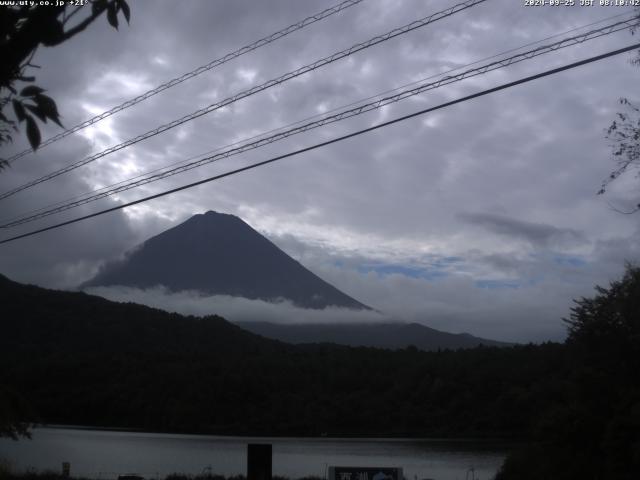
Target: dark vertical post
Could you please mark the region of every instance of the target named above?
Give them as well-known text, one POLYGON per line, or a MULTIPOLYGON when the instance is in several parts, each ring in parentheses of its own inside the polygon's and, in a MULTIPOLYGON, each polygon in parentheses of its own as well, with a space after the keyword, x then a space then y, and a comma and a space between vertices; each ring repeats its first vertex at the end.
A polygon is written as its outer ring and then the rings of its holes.
POLYGON ((62 477, 67 478, 69 478, 70 474, 70 463, 68 462, 62 462, 62 477))
POLYGON ((272 480, 272 444, 248 444, 247 449, 247 480, 272 480))

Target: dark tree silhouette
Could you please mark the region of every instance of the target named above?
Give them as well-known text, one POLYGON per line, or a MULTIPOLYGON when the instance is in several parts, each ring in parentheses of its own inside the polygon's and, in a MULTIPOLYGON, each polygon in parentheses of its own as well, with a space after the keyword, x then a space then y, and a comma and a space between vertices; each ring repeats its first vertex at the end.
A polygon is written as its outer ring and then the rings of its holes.
POLYGON ((32 413, 25 405, 24 399, 14 391, 0 385, 0 437, 8 437, 16 440, 20 437, 30 437, 29 429, 30 424, 23 419, 33 416, 32 413))
MULTIPOLYGON (((31 63, 38 46, 52 47, 59 45, 72 38, 83 31, 99 17, 106 13, 109 24, 118 29, 118 13, 122 13, 128 23, 130 18, 130 10, 126 0, 85 0, 87 1, 68 2, 60 6, 27 6, 0 6, 0 87, 0 145, 13 141, 12 134, 19 131, 19 125, 25 123, 28 141, 34 150, 40 145, 41 137, 36 118, 43 123, 49 119, 62 126, 55 101, 44 93, 44 89, 33 84, 35 77, 27 74, 29 69, 39 68, 31 63), (11 115, 8 111, 10 103, 13 111, 11 115)), ((0 158, 0 169, 5 168, 8 162, 0 158)))
POLYGON ((625 274, 621 280, 612 282, 608 288, 596 286, 597 295, 592 298, 583 298, 576 301, 577 306, 573 308, 569 318, 564 321, 568 324, 569 333, 568 342, 573 343, 583 344, 592 351, 603 349, 610 350, 614 344, 619 354, 619 347, 623 343, 640 341, 640 267, 628 265, 625 274))
POLYGON ((567 320, 569 335, 566 343, 569 373, 563 379, 562 387, 550 408, 539 409, 533 432, 534 442, 508 457, 497 480, 552 478, 556 480, 587 478, 607 480, 635 480, 640 467, 640 342, 640 268, 629 264, 622 279, 611 283, 609 287, 596 287, 596 295, 578 300, 567 320))
MULTIPOLYGON (((52 47, 63 43, 83 31, 105 12, 110 25, 118 29, 118 13, 122 13, 128 23, 130 18, 130 9, 125 0, 90 0, 88 1, 69 2, 61 6, 0 6, 0 92, 0 145, 11 142, 13 133, 19 131, 19 125, 25 123, 27 137, 33 149, 37 149, 40 143, 41 135, 36 119, 44 123, 49 119, 62 126, 55 101, 44 93, 44 89, 33 84, 35 77, 26 75, 28 70, 39 67, 31 63, 38 46, 52 47), (7 111, 10 104, 14 115, 7 111)), ((28 436, 28 423, 23 422, 26 412, 23 402, 18 394, 5 388, 0 388, 0 437, 7 436, 16 439, 21 436, 28 436)), ((0 157, 0 170, 7 167, 8 163, 0 157)))
MULTIPOLYGON (((603 181, 600 189, 597 193, 600 195, 604 194, 610 183, 628 171, 640 167, 640 109, 637 105, 627 98, 621 98, 620 102, 625 111, 616 113, 616 118, 612 123, 607 130, 606 137, 611 143, 613 148, 613 155, 618 167, 611 172, 609 176, 603 181)), ((632 63, 640 67, 640 51, 632 61, 632 63)), ((631 210, 623 213, 634 213, 640 210, 640 202, 631 210)), ((638 18, 640 21, 640 7, 636 9, 638 18)), ((632 34, 636 34, 637 26, 632 30, 632 34)))
MULTIPOLYGON (((598 194, 604 194, 609 184, 624 173, 631 169, 640 167, 640 109, 627 98, 621 98, 620 103, 626 107, 626 112, 617 112, 616 118, 608 129, 606 138, 612 142, 614 149, 613 154, 616 160, 617 167, 602 184, 598 194)), ((640 203, 630 211, 622 213, 634 213, 640 210, 640 203)))

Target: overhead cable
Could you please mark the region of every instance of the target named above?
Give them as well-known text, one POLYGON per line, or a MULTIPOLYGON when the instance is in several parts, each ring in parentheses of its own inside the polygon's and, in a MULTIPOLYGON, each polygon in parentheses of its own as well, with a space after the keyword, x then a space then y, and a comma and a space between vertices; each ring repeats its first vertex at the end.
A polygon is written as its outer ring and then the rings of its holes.
POLYGON ((300 133, 366 113, 440 87, 480 75, 549 53, 623 30, 638 25, 638 19, 630 18, 600 28, 527 51, 465 71, 455 75, 447 76, 433 82, 420 84, 374 101, 360 105, 284 131, 205 157, 179 166, 134 180, 127 183, 121 182, 110 188, 103 189, 99 192, 70 202, 55 205, 48 209, 0 224, 0 228, 9 228, 40 219, 147 184, 211 163, 255 149, 300 133))
POLYGON ((229 105, 239 100, 250 96, 322 67, 360 51, 440 20, 482 3, 488 0, 468 0, 446 9, 392 30, 384 34, 372 38, 364 42, 356 44, 346 49, 323 58, 312 63, 239 93, 161 126, 93 155, 8 191, 0 194, 0 200, 66 173, 137 143, 165 132, 178 126, 229 105))
MULTIPOLYGON (((39 146, 39 150, 69 135, 79 131, 112 115, 135 105, 159 93, 241 56, 271 43, 290 34, 360 3, 365 0, 346 0, 338 4, 297 22, 285 28, 238 49, 178 77, 172 79, 132 99, 126 101, 112 108, 70 128, 42 142, 39 146)), ((32 149, 26 149, 6 159, 10 163, 32 152, 32 149)))
POLYGON ((0 245, 89 219, 165 196, 250 170, 273 163, 280 160, 291 157, 370 132, 431 112, 448 107, 532 81, 627 52, 639 48, 640 42, 632 45, 549 70, 469 95, 406 115, 323 142, 243 167, 149 196, 133 201, 59 223, 1 240, 0 245))

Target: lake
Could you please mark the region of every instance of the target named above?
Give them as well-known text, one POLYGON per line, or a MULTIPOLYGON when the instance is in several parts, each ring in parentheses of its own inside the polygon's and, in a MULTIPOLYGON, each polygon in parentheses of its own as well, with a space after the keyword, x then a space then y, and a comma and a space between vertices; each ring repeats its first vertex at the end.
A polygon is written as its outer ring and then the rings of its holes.
POLYGON ((60 471, 62 462, 71 462, 71 476, 84 476, 92 478, 113 479, 119 474, 137 472, 148 478, 162 478, 168 474, 177 472, 194 475, 209 472, 227 475, 246 474, 246 444, 251 443, 271 443, 273 447, 273 474, 293 478, 308 476, 324 477, 328 466, 379 466, 402 467, 407 480, 430 478, 437 480, 465 480, 473 478, 470 469, 474 469, 476 479, 487 480, 492 478, 504 459, 510 447, 508 443, 493 441, 422 439, 271 438, 232 437, 111 431, 76 428, 38 428, 33 431, 32 440, 13 441, 0 438, 0 461, 8 462, 14 470, 23 471, 28 469, 60 471))

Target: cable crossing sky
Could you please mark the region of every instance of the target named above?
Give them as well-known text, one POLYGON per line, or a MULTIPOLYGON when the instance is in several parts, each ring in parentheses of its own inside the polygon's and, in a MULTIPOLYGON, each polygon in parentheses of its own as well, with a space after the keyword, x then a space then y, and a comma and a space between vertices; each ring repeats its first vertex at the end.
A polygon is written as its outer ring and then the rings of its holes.
MULTIPOLYGON (((208 71, 243 55, 274 42, 290 34, 360 3, 365 0, 346 0, 338 4, 297 22, 281 30, 236 50, 180 76, 170 80, 132 99, 126 101, 106 111, 68 129, 42 142, 39 147, 39 150, 69 135, 81 130, 102 120, 118 112, 133 106, 161 92, 208 71)), ((7 160, 10 163, 34 151, 29 148, 14 155, 7 160)))
POLYGON ((178 126, 229 105, 237 101, 310 72, 373 46, 423 27, 485 2, 487 0, 468 0, 451 7, 382 34, 311 63, 254 87, 236 94, 226 99, 208 106, 114 146, 41 177, 6 192, 0 194, 0 200, 88 164, 115 152, 165 132, 178 126))
POLYGON ((165 171, 144 177, 128 183, 120 182, 111 187, 105 187, 98 193, 66 203, 57 204, 51 208, 40 209, 36 213, 1 224, 0 228, 9 228, 37 220, 150 183, 226 158, 243 153, 306 131, 363 114, 437 88, 522 62, 536 57, 636 26, 639 22, 634 16, 582 34, 562 39, 556 42, 542 46, 453 75, 444 77, 436 81, 415 86, 401 90, 396 93, 331 115, 327 115, 320 119, 223 151, 211 156, 193 161, 165 171))
POLYGON ((197 186, 270 164, 283 159, 291 157, 370 132, 423 115, 430 112, 445 108, 519 85, 598 61, 640 48, 640 42, 632 45, 602 54, 526 77, 469 95, 406 115, 345 135, 282 155, 277 156, 272 158, 188 184, 110 208, 53 225, 1 240, 0 245, 55 229, 139 204, 197 186))

